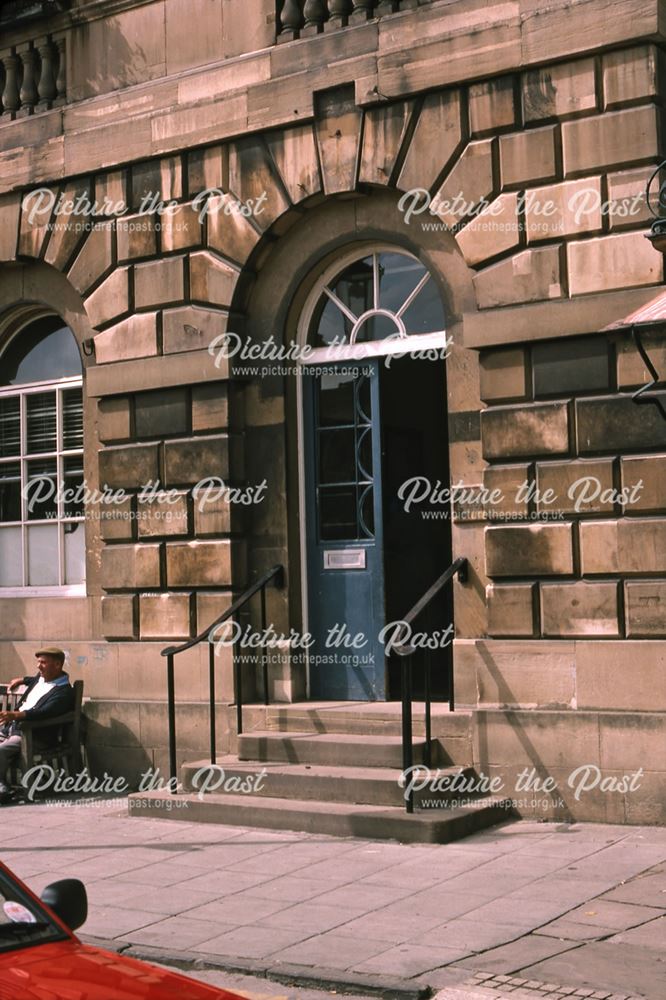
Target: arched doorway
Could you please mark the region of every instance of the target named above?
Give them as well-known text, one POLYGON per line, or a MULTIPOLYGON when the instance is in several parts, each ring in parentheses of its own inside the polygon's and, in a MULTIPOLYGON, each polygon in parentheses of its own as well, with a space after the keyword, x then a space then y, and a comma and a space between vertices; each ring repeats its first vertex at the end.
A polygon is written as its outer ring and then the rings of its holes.
MULTIPOLYGON (((400 247, 381 244, 355 248, 338 255, 319 278, 307 298, 299 324, 299 343, 307 349, 299 385, 301 552, 304 604, 303 617, 313 641, 309 654, 309 695, 313 699, 380 700, 398 697, 397 671, 385 653, 395 626, 451 560, 451 521, 425 504, 409 511, 404 501, 411 482, 449 484, 445 361, 449 345, 444 305, 435 278, 420 260, 400 247)), ((433 624, 445 629, 452 616, 444 598, 433 610, 433 624)), ((421 664, 416 663, 416 694, 421 664)))

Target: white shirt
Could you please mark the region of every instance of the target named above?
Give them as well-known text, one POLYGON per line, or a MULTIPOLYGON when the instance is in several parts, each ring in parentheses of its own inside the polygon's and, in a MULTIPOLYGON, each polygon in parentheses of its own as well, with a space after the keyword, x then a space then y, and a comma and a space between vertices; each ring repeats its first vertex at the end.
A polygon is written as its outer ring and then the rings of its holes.
POLYGON ((56 681, 47 682, 40 675, 40 678, 31 690, 20 707, 20 711, 26 711, 34 708, 41 699, 56 686, 56 681))

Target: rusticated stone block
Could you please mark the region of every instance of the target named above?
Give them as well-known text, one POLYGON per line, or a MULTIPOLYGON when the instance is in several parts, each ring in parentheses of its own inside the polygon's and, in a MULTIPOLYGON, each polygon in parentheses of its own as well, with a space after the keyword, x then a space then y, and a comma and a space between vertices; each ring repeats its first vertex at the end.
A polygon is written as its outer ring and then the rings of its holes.
POLYGON ((100 440, 105 443, 116 440, 122 440, 130 438, 130 406, 128 397, 114 397, 100 400, 98 406, 98 427, 100 440))
POLYGON ((523 78, 523 96, 525 120, 530 121, 567 115, 596 108, 595 68, 593 59, 589 58, 526 72, 523 78))
POLYGON ((514 125, 515 120, 514 97, 514 76, 505 76, 500 78, 472 85, 469 89, 469 102, 470 130, 473 135, 514 125))
POLYGON ((481 430, 484 458, 508 458, 534 455, 563 454, 568 451, 568 413, 567 404, 563 402, 555 402, 522 406, 498 407, 481 411, 481 430))
POLYGON ((586 390, 593 391, 610 388, 609 344, 606 336, 568 337, 562 340, 543 341, 534 343, 531 353, 534 395, 538 396, 559 394, 563 396, 586 390))
POLYGON ((562 137, 565 174, 584 171, 589 172, 602 167, 619 166, 627 162, 627 151, 631 150, 630 159, 639 160, 657 156, 659 151, 658 112, 656 107, 649 105, 566 122, 562 126, 562 137))
POLYGON ((137 511, 138 533, 140 538, 156 536, 169 536, 186 535, 188 531, 188 511, 187 494, 182 493, 173 497, 169 491, 163 491, 162 495, 158 495, 138 504, 137 511))
POLYGON ((666 455, 624 457, 621 462, 622 489, 627 491, 630 502, 625 509, 625 513, 640 511, 666 512, 666 455))
POLYGON ((141 639, 163 639, 188 638, 191 633, 190 625, 191 619, 191 593, 178 593, 176 594, 141 594, 139 598, 140 632, 141 639))
POLYGON ((113 238, 113 222, 97 223, 89 234, 83 246, 69 270, 68 275, 69 280, 81 295, 85 295, 89 288, 107 271, 113 266, 112 246, 113 238))
POLYGON ((95 358, 99 364, 157 355, 157 313, 151 312, 132 315, 95 336, 95 358))
POLYGON ((488 635, 495 636, 533 637, 534 633, 534 608, 533 601, 536 584, 529 583, 513 585, 491 585, 486 588, 486 597, 488 608, 488 635))
POLYGON ((100 286, 91 293, 85 301, 85 306, 88 317, 93 327, 98 327, 107 322, 126 313, 129 309, 128 300, 128 268, 115 268, 100 286))
POLYGON ((193 483, 213 477, 217 477, 226 480, 229 470, 229 444, 227 435, 217 435, 203 438, 169 441, 165 445, 165 465, 166 481, 168 486, 193 483))
POLYGON ((230 606, 232 602, 232 597, 231 593, 197 591, 196 598, 197 633, 201 633, 205 629, 209 628, 230 606))
MULTIPOLYGON (((260 136, 250 136, 231 143, 228 148, 229 188, 253 213, 254 222, 264 231, 289 208, 289 203, 275 177, 270 160, 260 136)), ((346 130, 345 124, 338 122, 334 129, 346 130)))
POLYGON ((467 145, 440 188, 436 195, 431 209, 443 222, 452 227, 460 224, 465 217, 464 211, 457 207, 457 201, 463 196, 465 207, 470 210, 492 194, 494 188, 493 171, 493 139, 484 139, 467 145))
POLYGON ((135 589, 160 586, 159 544, 141 544, 139 545, 121 545, 105 546, 102 551, 101 574, 101 585, 105 590, 123 589, 135 589))
POLYGON ((549 491, 553 496, 553 502, 547 503, 542 500, 537 503, 537 510, 544 511, 571 513, 575 512, 588 514, 612 512, 614 508, 612 500, 600 498, 613 490, 613 462, 609 458, 596 461, 574 461, 547 463, 538 463, 536 467, 537 473, 536 481, 539 494, 543 498, 549 491))
POLYGON ((500 137, 500 157, 502 185, 524 185, 531 182, 554 178, 556 174, 555 145, 555 125, 541 128, 528 130, 507 135, 500 137))
POLYGON ((625 518, 618 521, 597 521, 581 522, 580 529, 581 561, 583 574, 632 573, 659 573, 664 571, 664 555, 666 551, 666 519, 650 518, 625 518))
POLYGON ((134 523, 132 512, 132 497, 127 497, 121 501, 102 504, 98 506, 101 538, 105 541, 131 541, 133 537, 134 523))
POLYGON ((230 532, 231 508, 229 500, 225 499, 226 493, 220 482, 216 487, 211 484, 211 491, 207 494, 203 491, 194 501, 194 530, 196 536, 214 536, 225 535, 230 532))
POLYGON ((108 595, 103 597, 101 602, 102 620, 102 633, 108 639, 129 639, 136 638, 138 634, 137 623, 137 600, 135 595, 108 595))
MULTIPOLYGON (((414 106, 414 101, 401 101, 368 110, 365 112, 359 179, 361 183, 388 184, 398 155, 407 132, 414 106)), ((290 189, 290 197, 295 202, 304 196, 295 199, 290 189)))
POLYGON ((487 575, 491 577, 504 577, 569 575, 573 572, 572 524, 540 524, 531 525, 486 527, 486 559, 487 575))
POLYGON ((188 192, 190 196, 214 188, 221 188, 223 180, 222 146, 214 146, 209 148, 189 150, 187 154, 188 168, 188 192))
POLYGON ((637 637, 666 636, 666 580, 643 581, 629 582, 624 583, 625 591, 625 610, 627 637, 637 637))
POLYGON ((36 258, 41 256, 48 231, 48 226, 51 219, 53 207, 52 199, 57 198, 58 193, 57 189, 47 188, 50 197, 44 199, 43 206, 41 202, 24 199, 28 201, 28 210, 23 209, 20 216, 20 230, 18 240, 18 255, 36 258))
POLYGON ((157 252, 155 222, 155 215, 147 214, 125 216, 116 221, 118 256, 119 261, 124 261, 144 257, 154 256, 157 252))
POLYGON ((580 453, 625 451, 623 450, 666 447, 666 422, 656 407, 637 405, 630 396, 615 396, 576 400, 578 449, 580 453))
POLYGON ((575 295, 657 283, 662 281, 664 268, 662 256, 657 254, 642 232, 630 232, 574 242, 567 244, 567 254, 571 293, 575 295))
POLYGON ((196 432, 224 429, 228 426, 228 396, 226 383, 205 383, 192 389, 192 430, 196 432))
POLYGON ((243 207, 234 196, 228 194, 212 196, 207 205, 208 235, 208 245, 225 257, 241 265, 245 263, 259 241, 260 234, 247 216, 243 214, 243 207))
POLYGON ((504 515, 527 516, 528 506, 525 496, 524 484, 530 481, 530 466, 525 464, 502 466, 492 466, 485 469, 483 475, 483 486, 490 493, 496 492, 497 502, 489 502, 485 504, 485 510, 486 518, 502 520, 504 515))
POLYGON ((95 199, 100 206, 107 205, 106 214, 120 215, 127 208, 128 204, 127 171, 123 170, 116 170, 96 175, 95 180, 95 199))
POLYGON ((630 767, 646 767, 646 760, 654 761, 655 748, 666 746, 666 739, 660 742, 651 720, 659 720, 659 729, 663 729, 666 704, 666 690, 663 684, 663 644, 658 641, 596 640, 576 641, 577 709, 611 709, 613 714, 605 717, 600 728, 602 768, 615 767, 623 773, 630 767), (641 715, 629 715, 635 711, 641 715))
POLYGON ((402 191, 422 187, 430 189, 451 159, 460 144, 462 137, 460 95, 458 91, 444 91, 426 96, 397 184, 402 191))
MULTIPOLYGON (((623 388, 635 387, 651 382, 653 378, 639 353, 632 339, 626 338, 618 344, 617 353, 617 367, 618 387, 623 388)), ((644 334, 641 339, 646 350, 657 372, 666 372, 666 336, 661 329, 658 333, 644 334)))
POLYGON ((99 457, 100 479, 101 484, 113 488, 134 488, 141 487, 158 478, 158 444, 141 445, 124 445, 120 447, 108 448, 101 451, 99 457))
POLYGON ((153 203, 156 198, 165 202, 182 197, 183 193, 182 162, 179 156, 164 158, 160 160, 155 159, 132 164, 132 207, 139 209, 144 201, 144 207, 153 203))
POLYGON ((501 195, 456 234, 456 239, 468 265, 474 266, 518 246, 520 221, 518 215, 517 193, 507 193, 501 195))
POLYGON ((229 541, 218 540, 216 541, 197 541, 167 544, 167 582, 169 586, 206 586, 217 585, 222 586, 231 584, 231 562, 230 557, 231 547, 229 541))
MULTIPOLYGON (((648 183, 655 167, 650 166, 612 173, 607 176, 610 226, 612 230, 623 227, 630 227, 634 228, 644 223, 651 222, 653 218, 647 204, 647 200, 645 196, 648 183)), ((665 179, 663 173, 660 178, 655 180, 653 190, 665 179)))
POLYGON ((540 590, 542 631, 545 636, 562 636, 619 635, 618 614, 618 584, 614 582, 585 582, 560 584, 542 584, 540 590))
POLYGON ((663 93, 664 79, 664 62, 663 55, 655 45, 647 44, 638 47, 605 53, 602 60, 605 103, 606 107, 663 93))
POLYGON ((135 288, 135 303, 138 308, 147 307, 180 300, 184 294, 184 284, 183 257, 173 257, 137 265, 134 270, 135 288))
MULTIPOLYGON (((76 214, 72 212, 59 214, 56 218, 44 256, 45 261, 53 266, 58 270, 64 271, 74 252, 85 236, 82 227, 88 222, 83 215, 76 214)), ((79 181, 66 186, 62 195, 64 203, 73 203, 81 196, 90 196, 90 184, 86 181, 79 181)))
POLYGON ((18 193, 0 196, 0 261, 15 260, 17 249, 17 240, 21 210, 21 197, 18 193))
MULTIPOLYGON (((163 346, 165 354, 210 348, 213 341, 217 341, 226 332, 228 323, 228 313, 194 306, 184 306, 163 312, 163 346)), ((220 362, 221 377, 226 375, 228 362, 225 356, 220 362)), ((215 357, 222 349, 222 343, 214 351, 215 357)))
POLYGON ((239 272, 207 252, 203 251, 190 255, 190 291, 192 299, 205 303, 229 307, 231 303, 239 272))
POLYGON ((587 177, 582 179, 531 189, 526 193, 526 215, 528 241, 555 239, 564 236, 576 235, 601 229, 601 179, 597 177, 587 177))
POLYGON ((199 219, 199 211, 195 211, 191 203, 180 205, 171 212, 165 214, 162 218, 161 242, 163 252, 167 252, 186 249, 201 244, 202 234, 202 228, 199 219))
POLYGON ((482 270, 473 275, 473 279, 479 308, 492 308, 532 301, 546 300, 562 296, 559 247, 555 246, 525 250, 482 270))
MULTIPOLYGON (((267 146, 291 200, 295 204, 321 190, 321 180, 313 128, 309 125, 269 133, 266 137, 267 146)), ((401 105, 390 105, 391 109, 395 108, 394 117, 399 117, 401 105)), ((366 128, 368 128, 368 117, 366 117, 366 128)))
POLYGON ((136 394, 135 400, 135 430, 137 438, 150 438, 185 433, 189 424, 189 404, 186 389, 178 387, 173 387, 136 394))

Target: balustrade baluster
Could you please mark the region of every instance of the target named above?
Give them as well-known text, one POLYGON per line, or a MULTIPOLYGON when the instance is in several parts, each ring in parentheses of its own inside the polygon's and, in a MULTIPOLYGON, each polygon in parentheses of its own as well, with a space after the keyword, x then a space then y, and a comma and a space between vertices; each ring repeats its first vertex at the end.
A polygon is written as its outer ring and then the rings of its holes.
POLYGON ((23 77, 20 92, 20 98, 21 104, 19 115, 31 115, 33 112, 38 99, 38 94, 36 82, 37 60, 37 54, 33 48, 26 48, 21 53, 21 59, 23 66, 23 77))
POLYGON ((340 27, 345 26, 348 22, 348 17, 352 10, 352 5, 351 0, 328 0, 329 22, 329 26, 334 27, 340 27))
POLYGON ((39 101, 37 106, 39 110, 46 110, 50 108, 56 96, 55 70, 56 50, 50 39, 40 41, 38 48, 41 64, 41 72, 39 77, 38 88, 39 101))
POLYGON ((374 0, 353 0, 353 12, 350 19, 353 22, 357 22, 371 18, 374 4, 374 0))
POLYGON ((55 82, 56 96, 53 105, 56 106, 64 105, 66 102, 67 71, 66 66, 66 38, 63 36, 54 40, 57 51, 57 62, 58 68, 55 82))
POLYGON ((19 82, 19 72, 20 62, 19 58, 15 53, 4 56, 3 63, 5 74, 5 82, 2 96, 3 118, 14 118, 20 106, 19 82))
POLYGON ((394 12, 397 10, 398 6, 397 0, 380 0, 375 10, 375 15, 380 16, 394 12))
POLYGON ((305 29, 314 28, 318 32, 322 30, 323 24, 327 16, 327 9, 323 0, 306 0, 303 11, 305 19, 305 29))
POLYGON ((301 4, 294 0, 284 0, 280 17, 280 22, 282 26, 281 34, 289 38, 298 38, 299 31, 303 24, 303 19, 301 9, 301 4))

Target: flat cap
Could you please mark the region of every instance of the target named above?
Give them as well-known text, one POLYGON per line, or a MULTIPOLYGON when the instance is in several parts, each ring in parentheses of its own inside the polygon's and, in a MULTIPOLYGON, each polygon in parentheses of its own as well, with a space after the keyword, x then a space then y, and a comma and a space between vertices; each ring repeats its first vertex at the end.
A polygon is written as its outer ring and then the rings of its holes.
POLYGON ((51 646, 53 647, 45 647, 38 650, 35 654, 36 658, 42 655, 46 655, 58 658, 64 661, 65 657, 65 652, 61 649, 57 647, 51 646))

